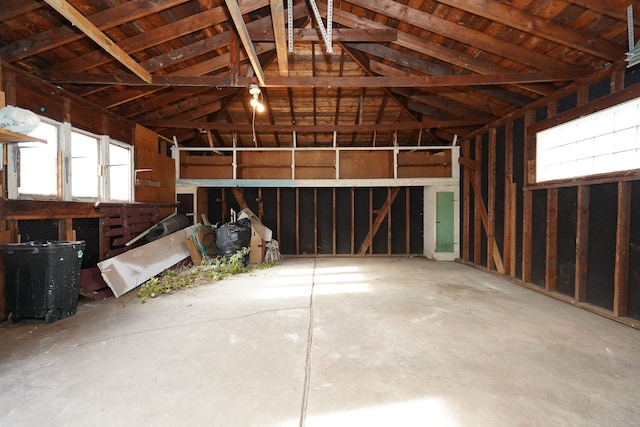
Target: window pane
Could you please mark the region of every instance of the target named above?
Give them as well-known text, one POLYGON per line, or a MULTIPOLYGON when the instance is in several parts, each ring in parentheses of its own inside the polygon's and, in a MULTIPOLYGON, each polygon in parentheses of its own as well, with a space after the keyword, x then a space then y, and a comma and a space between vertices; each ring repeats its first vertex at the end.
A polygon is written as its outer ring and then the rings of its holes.
POLYGON ((640 150, 640 98, 620 104, 537 133, 536 157, 537 181, 571 178, 636 169, 640 169, 640 159, 637 155, 640 150))
POLYGON ((98 166, 98 139, 87 135, 76 132, 71 132, 71 190, 73 198, 84 197, 97 198, 99 189, 98 166))
POLYGON ((113 144, 109 144, 109 191, 111 200, 126 201, 131 201, 131 196, 130 192, 131 186, 131 158, 130 149, 113 144))
POLYGON ((48 144, 32 143, 19 143, 19 178, 18 193, 23 194, 57 196, 57 181, 58 127, 44 122, 40 122, 39 127, 32 131, 29 135, 46 140, 48 144))

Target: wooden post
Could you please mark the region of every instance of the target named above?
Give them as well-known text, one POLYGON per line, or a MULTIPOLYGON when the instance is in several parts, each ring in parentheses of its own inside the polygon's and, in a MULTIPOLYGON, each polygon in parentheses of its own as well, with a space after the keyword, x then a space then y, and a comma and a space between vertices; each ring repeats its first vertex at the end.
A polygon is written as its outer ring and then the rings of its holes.
MULTIPOLYGON (((369 233, 373 239, 373 235, 371 235, 371 233, 373 229, 373 217, 374 213, 373 206, 373 187, 369 187, 369 233)), ((373 246, 372 242, 368 245, 369 251, 371 255, 373 252, 373 246)), ((359 254, 364 254, 364 252, 359 251, 359 254)), ((366 238, 365 241, 366 243, 366 238)), ((364 247, 364 242, 363 245, 364 247)))
POLYGON ((313 206, 314 218, 314 255, 318 253, 317 249, 318 245, 318 214, 317 207, 318 209, 317 196, 317 187, 314 187, 314 202, 313 206))
POLYGON ((557 268, 557 230, 558 208, 558 192, 557 188, 551 188, 547 190, 547 219, 546 242, 546 260, 545 283, 545 290, 552 292, 556 290, 557 268))
POLYGON ((490 271, 495 269, 494 256, 494 252, 500 251, 495 243, 495 197, 496 175, 496 128, 489 128, 488 167, 488 179, 487 224, 486 233, 487 231, 487 267, 490 271))
POLYGON ((353 186, 351 189, 351 244, 351 248, 350 252, 353 256, 354 253, 355 243, 355 188, 353 186))
MULTIPOLYGON (((392 250, 392 212, 391 205, 387 215, 387 254, 391 256, 392 250)), ((388 200, 391 196, 391 189, 389 186, 387 189, 387 198, 388 200)), ((399 192, 399 187, 398 190, 399 192)))
POLYGON ((481 188, 481 166, 482 152, 481 148, 482 140, 479 134, 475 139, 475 159, 477 166, 474 175, 474 264, 479 265, 481 264, 481 246, 482 224, 481 210, 480 206, 482 205, 481 188))
MULTIPOLYGON (((529 190, 525 190, 523 196, 523 227, 522 270, 522 280, 525 282, 530 282, 531 276, 532 224, 532 192, 529 190)), ((531 171, 532 166, 531 159, 535 157, 535 149, 532 137, 525 134, 524 161, 525 179, 525 186, 531 183, 533 171, 531 171)), ((527 111, 525 114, 525 130, 535 121, 535 111, 527 111)))
MULTIPOLYGON (((462 234, 463 238, 462 259, 468 263, 470 260, 469 256, 470 252, 469 250, 470 234, 470 199, 471 201, 470 192, 470 177, 474 172, 469 168, 463 168, 463 179, 462 202, 463 211, 462 226, 463 229, 462 234)), ((470 141, 466 140, 461 146, 462 150, 463 158, 468 159, 470 158, 470 141)))
POLYGON ((279 244, 281 241, 281 189, 279 186, 277 189, 277 216, 276 220, 277 234, 277 240, 279 244))
POLYGON ((295 203, 296 233, 296 255, 300 254, 299 248, 300 248, 299 228, 300 224, 299 217, 299 189, 300 188, 296 187, 295 195, 296 195, 295 199, 295 203))
POLYGON ((575 300, 578 302, 585 302, 587 299, 587 271, 589 224, 590 196, 590 187, 585 185, 580 185, 578 188, 576 229, 576 250, 575 273, 575 300))
POLYGON ((506 275, 513 276, 515 268, 512 264, 514 259, 515 247, 515 233, 512 234, 516 214, 512 200, 515 195, 512 190, 513 182, 513 121, 507 121, 505 125, 504 163, 504 189, 505 193, 503 235, 503 240, 504 266, 506 275))
POLYGON ((618 206, 616 236, 616 251, 614 277, 614 291, 613 312, 614 316, 621 317, 627 316, 628 308, 628 284, 629 262, 630 230, 631 200, 631 183, 627 181, 618 183, 618 206))
POLYGON ((332 209, 333 213, 332 220, 332 252, 335 256, 337 253, 337 230, 336 207, 336 189, 337 188, 333 187, 332 198, 332 209))
POLYGON ((406 216, 405 220, 406 224, 405 235, 405 250, 406 254, 410 254, 411 250, 410 241, 411 243, 410 215, 411 211, 410 194, 411 187, 405 187, 405 216, 406 216))

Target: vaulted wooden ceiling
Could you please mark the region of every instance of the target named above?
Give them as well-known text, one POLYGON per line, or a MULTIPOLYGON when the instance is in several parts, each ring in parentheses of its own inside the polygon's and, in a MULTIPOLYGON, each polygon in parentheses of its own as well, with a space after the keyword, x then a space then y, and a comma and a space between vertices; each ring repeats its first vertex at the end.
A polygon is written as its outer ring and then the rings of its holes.
POLYGON ((32 73, 133 121, 142 124, 183 145, 202 146, 291 146, 295 141, 298 146, 369 146, 450 144, 456 134, 462 136, 623 57, 628 49, 626 8, 630 1, 636 5, 636 16, 640 15, 637 0, 376 0, 292 1, 293 53, 289 52, 287 0, 4 0, 0 12, 0 60, 32 73), (258 83, 266 110, 254 116, 248 86, 258 83), (325 43, 314 10, 316 6, 326 32, 331 15, 331 44, 325 43))

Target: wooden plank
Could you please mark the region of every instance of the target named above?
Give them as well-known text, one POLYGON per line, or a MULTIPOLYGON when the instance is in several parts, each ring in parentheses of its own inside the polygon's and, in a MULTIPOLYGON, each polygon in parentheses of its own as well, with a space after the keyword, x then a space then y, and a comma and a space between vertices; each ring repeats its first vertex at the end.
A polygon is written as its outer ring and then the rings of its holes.
POLYGON ((558 214, 558 189, 549 189, 547 192, 547 219, 546 242, 546 259, 545 282, 545 290, 552 292, 556 290, 557 265, 557 236, 558 214))
POLYGON ((578 186, 576 230, 576 249, 575 272, 575 293, 574 297, 577 302, 585 302, 587 298, 588 241, 589 229, 590 195, 590 187, 585 185, 578 186))
POLYGON ((232 187, 231 190, 233 195, 241 209, 246 209, 249 207, 248 206, 244 198, 244 197, 243 193, 241 189, 237 187, 232 187))
POLYGON ((487 251, 487 266, 489 270, 493 270, 495 267, 494 259, 493 255, 495 251, 499 251, 495 241, 495 202, 496 172, 496 137, 497 133, 496 128, 489 128, 488 167, 488 185, 487 218, 487 242, 488 246, 487 251))
POLYGON ((408 24, 439 35, 474 47, 480 50, 493 53, 502 57, 506 57, 513 61, 538 69, 553 70, 567 69, 569 65, 561 60, 515 44, 500 40, 489 34, 474 30, 470 27, 464 26, 433 14, 416 9, 397 2, 389 2, 385 0, 351 0, 350 3, 354 4, 408 24))
POLYGON ((536 36, 610 61, 615 61, 624 55, 624 48, 620 45, 604 39, 586 34, 573 28, 542 16, 537 16, 526 11, 497 2, 488 7, 486 0, 466 0, 462 3, 458 0, 439 0, 439 2, 468 12, 475 15, 481 16, 495 23, 500 23, 527 33, 529 37, 536 36))
POLYGON ((237 30, 259 82, 261 86, 265 86, 265 77, 264 72, 260 64, 258 55, 250 37, 240 9, 236 0, 224 0, 229 10, 229 12, 237 30))
POLYGON ((614 316, 623 317, 627 316, 628 312, 628 291, 630 232, 631 200, 631 182, 618 182, 618 203, 616 235, 616 251, 614 277, 614 291, 613 312, 614 316))
POLYGON ((56 10, 112 56, 144 81, 150 83, 152 78, 150 73, 137 63, 137 62, 118 46, 83 15, 79 12, 65 0, 45 0, 46 3, 56 10))
MULTIPOLYGON (((504 273, 504 265, 494 237, 491 252, 488 252, 488 256, 491 257, 491 261, 495 266, 495 270, 501 273, 504 273)), ((481 221, 481 225, 486 231, 488 228, 489 220, 487 210, 485 206, 484 202, 482 198, 478 201, 479 205, 476 209, 476 212, 479 216, 481 221)), ((478 187, 476 187, 476 183, 472 180, 474 191, 474 193, 478 193, 479 191, 478 187)))
MULTIPOLYGON (((361 246, 358 252, 359 256, 365 253, 368 248, 372 254, 372 240, 384 220, 390 213, 392 205, 400 189, 399 186, 390 191, 383 205, 377 213, 375 220, 371 220, 373 212, 370 208, 370 229, 361 246)), ((370 207, 372 207, 372 194, 371 196, 372 189, 370 189, 370 207)))
POLYGON ((289 76, 288 65, 288 51, 285 20, 284 0, 270 0, 272 22, 273 24, 273 33, 276 46, 279 74, 281 76, 289 76))

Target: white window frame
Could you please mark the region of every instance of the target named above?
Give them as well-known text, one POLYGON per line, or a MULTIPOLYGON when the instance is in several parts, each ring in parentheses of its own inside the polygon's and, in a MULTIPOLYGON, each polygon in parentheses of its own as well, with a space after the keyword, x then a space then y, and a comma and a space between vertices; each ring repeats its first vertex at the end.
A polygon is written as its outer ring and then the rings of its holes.
POLYGON ((98 135, 72 126, 66 122, 62 123, 40 116, 40 121, 58 128, 58 134, 57 149, 58 155, 56 160, 59 174, 62 178, 62 183, 59 187, 56 195, 44 195, 19 193, 18 188, 19 166, 17 160, 19 154, 20 144, 9 145, 7 167, 7 191, 9 199, 51 200, 78 201, 110 201, 109 178, 109 146, 112 144, 129 150, 129 200, 113 200, 119 202, 131 202, 134 198, 134 146, 112 139, 106 135, 98 135), (98 197, 72 197, 71 181, 73 180, 73 171, 71 165, 72 158, 71 153, 71 132, 79 133, 98 140, 98 158, 96 170, 98 177, 98 197))
POLYGON ((102 145, 103 153, 103 157, 105 160, 103 167, 101 168, 102 172, 102 176, 101 183, 102 187, 101 192, 105 200, 119 202, 125 202, 125 200, 112 200, 111 195, 111 182, 112 166, 118 166, 111 164, 109 157, 109 151, 110 145, 117 146, 129 150, 129 186, 128 190, 129 198, 126 202, 134 200, 134 148, 133 146, 114 139, 108 139, 105 144, 102 145))

